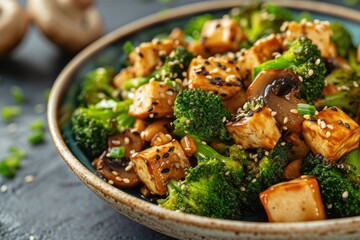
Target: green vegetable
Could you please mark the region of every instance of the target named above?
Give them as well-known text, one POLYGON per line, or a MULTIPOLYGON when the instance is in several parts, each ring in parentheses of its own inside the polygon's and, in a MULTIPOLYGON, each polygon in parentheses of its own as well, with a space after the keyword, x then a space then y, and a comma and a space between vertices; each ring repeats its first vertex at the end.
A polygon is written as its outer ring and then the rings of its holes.
POLYGON ((200 34, 204 24, 208 21, 213 19, 214 17, 210 14, 204 14, 192 18, 188 21, 184 28, 185 35, 186 35, 192 38, 192 39, 197 40, 200 38, 200 34))
POLYGON ((13 121, 12 120, 13 118, 20 115, 22 111, 21 107, 17 106, 5 106, 7 107, 3 107, 1 111, 3 120, 7 122, 13 121))
POLYGON ((303 79, 302 86, 301 90, 302 94, 307 101, 311 103, 321 96, 322 91, 325 85, 324 79, 327 71, 323 60, 317 46, 313 44, 311 40, 305 37, 301 37, 293 41, 288 44, 288 50, 279 57, 275 59, 267 61, 254 68, 254 77, 263 70, 270 69, 288 69, 292 70, 300 75, 303 79))
POLYGON ((121 158, 125 156, 125 147, 121 146, 117 147, 112 147, 109 153, 108 157, 113 158, 121 158))
POLYGON ((315 115, 316 110, 315 106, 309 104, 305 104, 299 103, 298 105, 297 103, 297 108, 298 112, 302 115, 308 115, 312 116, 315 115))
MULTIPOLYGON (((352 179, 347 172, 341 169, 338 164, 334 164, 326 163, 322 156, 310 153, 304 160, 302 173, 305 174, 315 176, 319 184, 322 198, 328 217, 347 217, 360 215, 360 189, 359 185, 353 182, 352 179)), ((355 161, 359 161, 358 157, 355 161)))
POLYGON ((44 134, 43 130, 33 130, 28 137, 28 142, 33 145, 37 145, 43 142, 44 140, 44 134))
MULTIPOLYGON (((203 216, 218 218, 233 219, 242 219, 243 213, 240 198, 242 194, 240 189, 243 175, 243 168, 240 160, 215 154, 215 156, 220 156, 220 158, 214 158, 214 154, 210 154, 207 158, 202 161, 195 167, 188 170, 185 180, 179 182, 172 180, 168 185, 168 190, 169 194, 167 198, 158 201, 161 206, 170 209, 203 216)), ((202 155, 215 152, 209 145, 198 145, 202 155)), ((243 154, 243 150, 240 150, 237 146, 233 146, 240 152, 239 156, 243 154)))
POLYGON ((45 128, 45 122, 43 120, 37 119, 39 120, 36 120, 30 123, 29 125, 29 129, 32 130, 44 130, 45 128))
POLYGON ((123 46, 123 49, 127 56, 128 55, 135 49, 135 48, 131 41, 126 41, 123 46))
POLYGON ((21 164, 21 160, 26 156, 26 152, 23 150, 17 147, 12 146, 8 148, 8 152, 11 154, 7 156, 0 161, 0 174, 1 174, 6 177, 11 178, 15 177, 16 173, 16 171, 20 168, 21 164))
POLYGON ((86 106, 95 104, 99 102, 104 99, 112 99, 116 100, 118 97, 114 95, 116 89, 111 85, 115 73, 113 67, 108 67, 104 68, 98 68, 89 73, 85 78, 81 86, 81 90, 79 94, 78 98, 82 106, 86 106))
POLYGON ((360 76, 356 74, 353 70, 344 68, 342 69, 336 69, 332 71, 332 73, 327 76, 325 80, 326 80, 328 84, 333 84, 338 90, 338 92, 325 95, 325 96, 316 103, 320 106, 336 106, 340 108, 351 116, 357 116, 358 106, 360 102, 360 76))
POLYGON ((73 112, 71 120, 72 124, 72 131, 75 141, 91 159, 98 156, 107 148, 107 139, 109 136, 126 128, 132 127, 136 119, 128 115, 129 106, 132 104, 132 100, 129 99, 124 101, 117 101, 111 100, 103 101, 95 105, 91 105, 88 107, 79 107, 73 112))
POLYGON ((224 106, 219 96, 201 89, 190 89, 186 90, 180 91, 175 100, 174 107, 174 114, 176 117, 174 124, 175 128, 174 133, 180 136, 183 136, 187 134, 191 134, 200 138, 201 140, 210 141, 220 140, 227 141, 231 139, 230 135, 224 125, 225 120, 230 119, 230 114, 224 106))
POLYGON ((343 24, 337 21, 330 23, 330 26, 333 34, 331 36, 331 41, 335 44, 336 48, 336 51, 338 55, 346 59, 349 57, 350 52, 355 50, 355 47, 353 43, 351 34, 350 33, 343 24))
POLYGON ((14 101, 18 103, 20 103, 24 102, 24 98, 25 99, 23 90, 20 87, 16 86, 12 86, 10 90, 14 101))
POLYGON ((135 89, 147 83, 152 79, 154 79, 157 81, 165 81, 169 83, 175 82, 179 88, 183 88, 173 80, 178 79, 184 80, 182 73, 186 71, 190 63, 194 56, 182 46, 175 48, 173 55, 171 54, 165 58, 165 61, 162 67, 158 70, 156 70, 147 76, 145 77, 139 77, 131 79, 125 81, 123 85, 125 90, 130 90, 135 88, 135 89))

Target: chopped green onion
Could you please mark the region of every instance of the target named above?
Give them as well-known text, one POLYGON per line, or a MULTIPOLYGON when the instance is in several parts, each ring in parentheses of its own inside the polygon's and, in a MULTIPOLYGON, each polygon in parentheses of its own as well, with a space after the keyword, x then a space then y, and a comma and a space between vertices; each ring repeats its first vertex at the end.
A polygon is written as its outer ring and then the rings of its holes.
POLYGON ((36 130, 32 132, 28 137, 28 142, 32 144, 32 145, 36 145, 42 143, 44 140, 44 132, 42 131, 36 130))
POLYGON ((125 156, 125 148, 124 146, 120 146, 118 147, 112 147, 110 151, 107 156, 111 158, 121 158, 125 156))
POLYGON ((20 168, 21 164, 21 160, 26 156, 26 152, 18 147, 12 146, 8 148, 8 153, 9 151, 10 155, 2 159, 0 163, 0 173, 4 176, 9 178, 13 178, 16 174, 16 170, 20 168))
POLYGON ((136 77, 138 78, 133 78, 128 80, 124 82, 123 86, 125 90, 130 90, 134 88, 136 89, 140 86, 145 84, 149 82, 149 79, 144 77, 136 77))
POLYGON ((308 104, 297 104, 297 108, 298 112, 302 115, 309 115, 311 116, 315 115, 316 110, 315 106, 308 104))
POLYGON ((134 46, 131 41, 126 41, 123 46, 123 48, 124 52, 128 55, 134 50, 134 46))
POLYGON ((29 125, 29 129, 32 130, 44 130, 45 128, 45 124, 43 120, 37 119, 39 120, 36 120, 30 123, 29 125))
POLYGON ((23 88, 21 88, 17 86, 13 86, 12 88, 11 86, 10 92, 11 90, 12 97, 15 102, 20 103, 24 102, 25 96, 24 98, 24 93, 22 89, 23 88))
POLYGON ((17 106, 7 106, 2 108, 2 117, 4 121, 9 122, 15 117, 21 114, 21 108, 17 106))

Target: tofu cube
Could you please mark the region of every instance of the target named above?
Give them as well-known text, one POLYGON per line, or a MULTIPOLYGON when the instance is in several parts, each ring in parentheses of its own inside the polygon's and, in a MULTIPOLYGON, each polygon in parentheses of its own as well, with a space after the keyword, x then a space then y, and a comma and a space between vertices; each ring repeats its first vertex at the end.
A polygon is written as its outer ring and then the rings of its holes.
POLYGON ((342 158, 347 153, 355 149, 360 147, 360 126, 349 116, 340 109, 335 107, 331 107, 321 111, 312 119, 304 121, 302 125, 302 131, 305 143, 307 144, 313 153, 322 155, 322 156, 331 161, 336 161, 342 158))
POLYGON ((330 37, 332 33, 329 22, 325 21, 320 21, 316 20, 313 22, 305 21, 297 22, 293 21, 282 26, 285 31, 285 36, 284 45, 286 46, 287 43, 301 36, 305 36, 310 39, 311 39, 314 44, 318 47, 323 57, 329 57, 330 53, 329 51, 330 47, 330 37))
POLYGON ((134 95, 133 103, 129 109, 129 115, 134 117, 143 119, 148 118, 173 117, 173 107, 175 99, 177 95, 177 91, 173 88, 163 82, 155 81, 150 81, 149 83, 141 86, 137 89, 134 95))
POLYGON ((270 149, 274 148, 281 136, 281 134, 276 124, 276 121, 268 108, 264 107, 260 110, 262 111, 255 112, 242 118, 238 121, 230 122, 225 126, 230 133, 236 144, 241 146, 245 149, 254 148, 259 148, 270 149))
POLYGON ((296 222, 307 221, 322 220, 326 219, 326 215, 321 196, 317 179, 311 176, 302 176, 291 181, 279 183, 260 193, 260 199, 266 211, 269 222, 296 222))
POLYGON ((189 168, 190 164, 179 142, 175 140, 171 142, 160 146, 155 146, 142 151, 136 154, 132 155, 130 159, 134 165, 135 171, 143 183, 145 184, 152 194, 165 195, 167 192, 167 184, 169 180, 174 179, 179 180, 185 176, 185 169, 189 168))
POLYGON ((241 76, 234 62, 228 59, 219 57, 217 58, 211 57, 207 59, 198 57, 192 60, 188 69, 188 86, 190 89, 195 88, 201 88, 206 91, 212 92, 220 96, 223 100, 228 99, 240 92, 246 93, 242 86, 241 76))
POLYGON ((125 68, 120 71, 114 78, 113 83, 114 86, 121 89, 124 89, 123 85, 125 81, 136 77, 134 68, 130 66, 130 67, 125 68))
POLYGON ((224 18, 222 19, 218 19, 207 21, 204 25, 201 32, 201 37, 200 41, 195 43, 190 46, 190 50, 196 54, 207 56, 212 55, 216 53, 224 53, 230 51, 235 51, 239 50, 240 45, 241 41, 246 40, 246 36, 243 30, 240 26, 235 20, 228 18, 224 18))
POLYGON ((279 35, 272 34, 267 37, 259 40, 255 42, 253 46, 247 51, 246 51, 244 55, 245 63, 245 68, 249 70, 250 72, 255 67, 266 61, 270 60, 274 58, 275 53, 279 53, 283 51, 283 47, 282 40, 279 35))
POLYGON ((132 51, 129 55, 129 60, 133 67, 135 71, 135 75, 138 77, 146 76, 152 72, 158 66, 162 64, 160 56, 164 55, 168 55, 177 45, 178 41, 167 39, 161 41, 157 40, 154 40, 151 42, 142 43, 132 51))

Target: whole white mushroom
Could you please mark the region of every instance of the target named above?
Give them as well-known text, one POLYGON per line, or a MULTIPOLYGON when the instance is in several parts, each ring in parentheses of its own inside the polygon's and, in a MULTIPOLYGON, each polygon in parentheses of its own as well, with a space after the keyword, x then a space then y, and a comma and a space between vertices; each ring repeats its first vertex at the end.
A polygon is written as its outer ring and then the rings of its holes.
POLYGON ((24 36, 27 30, 29 19, 26 12, 19 3, 15 0, 0 0, 0 56, 4 56, 8 53, 20 43, 24 36))
POLYGON ((28 10, 35 24, 40 28, 44 35, 60 47, 70 51, 76 51, 80 50, 101 36, 103 32, 103 22, 99 12, 94 5, 93 0, 28 0, 28 10))

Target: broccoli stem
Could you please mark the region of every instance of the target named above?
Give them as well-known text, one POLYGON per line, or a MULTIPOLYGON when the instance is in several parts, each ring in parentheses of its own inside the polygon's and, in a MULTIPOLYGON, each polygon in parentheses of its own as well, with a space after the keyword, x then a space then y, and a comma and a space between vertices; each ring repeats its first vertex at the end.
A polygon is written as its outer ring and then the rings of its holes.
POLYGON ((206 142, 202 141, 197 137, 193 136, 191 136, 194 140, 198 149, 195 155, 197 158, 199 162, 204 161, 207 159, 217 159, 223 161, 227 161, 231 160, 231 159, 220 154, 215 150, 213 148, 206 144, 206 142))

